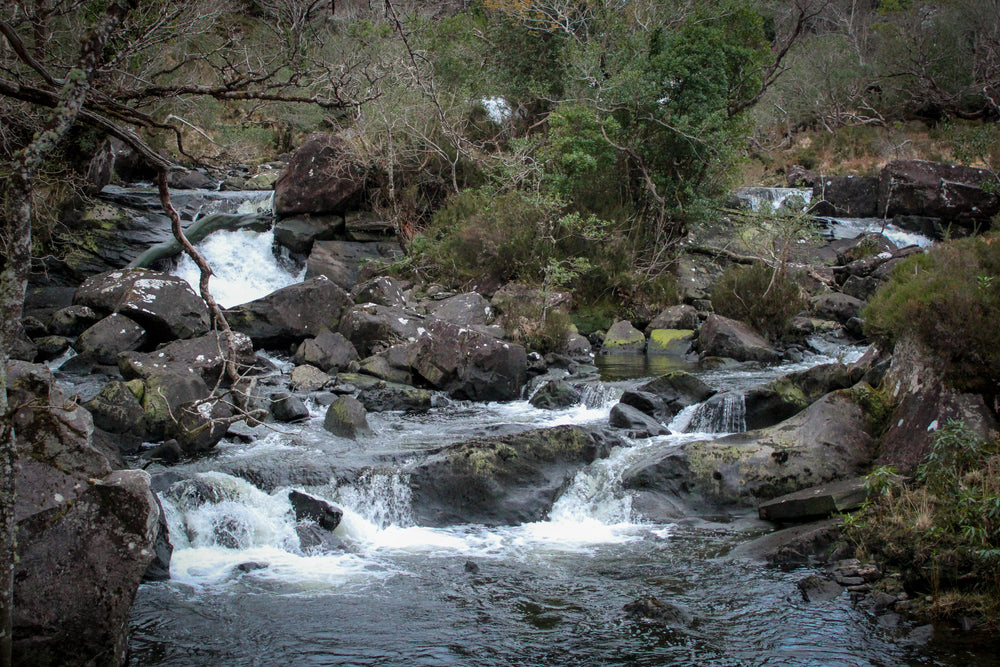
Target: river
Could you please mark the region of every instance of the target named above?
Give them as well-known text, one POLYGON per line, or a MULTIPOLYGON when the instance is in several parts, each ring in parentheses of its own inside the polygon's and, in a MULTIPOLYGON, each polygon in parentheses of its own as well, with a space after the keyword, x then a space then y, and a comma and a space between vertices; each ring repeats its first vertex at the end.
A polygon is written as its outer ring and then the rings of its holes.
MULTIPOLYGON (((698 513, 665 523, 649 521, 633 509, 619 477, 630 460, 650 448, 667 449, 687 439, 717 437, 721 434, 685 433, 694 410, 686 410, 671 423, 671 435, 632 440, 580 472, 541 522, 516 526, 454 525, 436 529, 413 524, 405 469, 428 449, 473 437, 564 424, 603 425, 622 390, 663 369, 618 360, 592 382, 582 404, 559 411, 537 410, 524 400, 505 404, 454 402, 422 414, 391 412, 369 415, 376 436, 357 442, 334 437, 322 429, 323 407, 310 403, 312 417, 304 424, 259 429, 223 441, 211 455, 168 468, 150 467, 168 517, 174 550, 170 580, 141 586, 131 618, 130 660, 132 665, 823 665, 983 664, 989 654, 944 642, 908 643, 909 626, 890 627, 844 595, 830 602, 806 603, 795 586, 813 569, 782 570, 726 556, 734 546, 774 529, 747 510, 722 516, 698 513), (291 488, 322 497, 342 508, 345 516, 335 533, 344 547, 331 550, 302 547, 288 497, 291 488), (633 600, 652 596, 677 608, 672 622, 631 618, 622 608, 633 600), (177 492, 171 481, 193 477, 212 490, 208 502, 177 492)), ((742 389, 803 366, 859 356, 860 349, 843 347, 812 356, 797 366, 713 370, 704 378, 719 390, 742 389)), ((205 246, 212 262, 244 243, 270 247, 268 236, 242 232, 216 249, 205 246)), ((251 284, 246 276, 213 280, 251 284)), ((301 278, 286 267, 286 283, 301 278)))

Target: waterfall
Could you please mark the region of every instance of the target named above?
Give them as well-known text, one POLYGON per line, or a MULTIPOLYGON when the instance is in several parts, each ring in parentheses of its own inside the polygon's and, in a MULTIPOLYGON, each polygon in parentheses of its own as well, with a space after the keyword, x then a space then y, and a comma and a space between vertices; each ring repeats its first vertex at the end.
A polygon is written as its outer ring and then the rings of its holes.
POLYGON ((336 493, 336 501, 344 507, 348 508, 369 523, 378 528, 385 528, 392 525, 404 527, 414 525, 411 507, 411 493, 408 475, 395 470, 377 470, 371 469, 363 472, 353 484, 340 486, 336 493))
POLYGON ((783 188, 745 187, 736 190, 733 195, 740 205, 755 212, 777 211, 785 207, 793 207, 797 212, 807 208, 812 198, 812 190, 799 188, 783 188))
POLYGON ((710 399, 698 407, 686 429, 687 432, 715 433, 731 433, 742 432, 746 430, 746 410, 745 395, 741 392, 726 392, 710 399))

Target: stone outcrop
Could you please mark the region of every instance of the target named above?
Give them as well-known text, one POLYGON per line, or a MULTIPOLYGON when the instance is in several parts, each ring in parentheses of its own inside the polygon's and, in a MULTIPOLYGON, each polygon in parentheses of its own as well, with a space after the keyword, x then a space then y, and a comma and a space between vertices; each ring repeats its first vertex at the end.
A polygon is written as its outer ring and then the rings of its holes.
POLYGON ((339 326, 339 332, 354 345, 360 356, 367 357, 376 352, 384 350, 398 343, 413 342, 426 331, 429 324, 423 316, 402 308, 366 303, 351 308, 345 312, 339 326))
POLYGON ((326 372, 334 372, 346 369, 351 362, 358 360, 359 356, 354 346, 341 333, 323 330, 315 338, 307 339, 300 344, 294 356, 295 364, 310 364, 326 372))
POLYGON ((882 447, 877 463, 893 467, 904 474, 911 474, 926 457, 936 432, 950 420, 961 421, 979 437, 987 438, 998 429, 998 422, 981 395, 957 392, 951 389, 943 382, 931 356, 914 341, 905 339, 896 343, 891 364, 881 387, 895 405, 887 421, 888 427, 882 438, 882 447))
POLYGON ((123 664, 126 646, 128 617, 136 591, 152 558, 159 512, 149 486, 149 476, 143 471, 111 471, 107 458, 92 445, 93 423, 87 410, 67 400, 54 383, 50 372, 45 368, 15 361, 8 365, 8 401, 17 408, 12 416, 17 435, 17 495, 14 514, 18 532, 18 560, 15 566, 14 613, 14 664, 123 664))
POLYGON ((988 227, 990 218, 1000 212, 1000 196, 983 185, 995 181, 995 176, 989 171, 975 168, 916 160, 898 160, 888 163, 880 175, 878 212, 880 216, 889 217, 914 215, 938 219, 970 229, 976 226, 988 227))

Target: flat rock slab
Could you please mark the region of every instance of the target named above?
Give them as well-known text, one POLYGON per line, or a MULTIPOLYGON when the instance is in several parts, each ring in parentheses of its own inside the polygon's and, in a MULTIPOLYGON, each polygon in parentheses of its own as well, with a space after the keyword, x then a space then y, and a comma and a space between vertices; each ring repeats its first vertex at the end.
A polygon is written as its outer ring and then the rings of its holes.
POLYGON ((826 517, 832 514, 850 511, 859 507, 868 496, 864 478, 853 478, 836 482, 817 486, 779 497, 759 505, 758 514, 761 519, 778 522, 806 521, 826 517))

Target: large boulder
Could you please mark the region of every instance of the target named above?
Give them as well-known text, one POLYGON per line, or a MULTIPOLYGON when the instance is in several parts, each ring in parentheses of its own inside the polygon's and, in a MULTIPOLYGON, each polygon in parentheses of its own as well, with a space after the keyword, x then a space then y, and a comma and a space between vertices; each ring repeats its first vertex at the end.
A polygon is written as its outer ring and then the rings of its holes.
POLYGON ((106 365, 116 365, 119 353, 140 349, 145 343, 147 331, 131 319, 117 313, 113 313, 81 333, 74 347, 79 355, 84 359, 106 365))
POLYGON ((867 394, 873 391, 863 384, 851 390, 838 391, 827 395, 799 414, 773 427, 725 436, 716 440, 684 443, 680 447, 655 450, 632 465, 623 475, 624 486, 653 496, 662 495, 699 505, 754 505, 758 502, 821 484, 860 475, 873 458, 875 441, 870 432, 870 424, 855 392, 867 394))
POLYGON ((829 292, 812 297, 809 302, 812 311, 822 318, 845 324, 850 320, 859 316, 865 303, 859 299, 839 292, 829 292))
POLYGON ((774 425, 802 411, 818 399, 832 391, 849 388, 862 379, 865 370, 859 366, 849 366, 838 363, 831 363, 812 367, 808 369, 787 374, 760 386, 748 390, 744 396, 746 429, 753 430, 774 425))
POLYGON ((295 214, 343 213, 356 203, 363 192, 365 181, 365 174, 353 157, 350 146, 341 136, 323 133, 316 133, 309 136, 294 154, 275 184, 274 211, 279 218, 295 214))
POLYGON ((580 404, 583 400, 582 393, 579 389, 562 380, 550 380, 540 387, 531 397, 529 402, 534 408, 554 410, 569 408, 580 404))
POLYGON ((286 218, 275 223, 273 230, 275 241, 292 252, 304 255, 308 255, 316 241, 335 240, 344 229, 344 217, 339 215, 310 215, 306 214, 286 218))
POLYGON ((658 435, 665 435, 669 433, 669 429, 660 422, 640 410, 625 403, 619 403, 612 407, 609 417, 609 424, 613 427, 627 431, 630 437, 637 438, 646 438, 658 435))
POLYGON ((199 336, 209 332, 209 314, 206 304, 183 279, 169 274, 141 269, 129 269, 120 271, 113 271, 88 278, 77 291, 74 297, 74 304, 88 306, 104 314, 119 313, 128 317, 147 330, 152 343, 199 336))
POLYGON ((92 443, 93 425, 88 411, 63 397, 47 368, 19 362, 8 363, 8 401, 16 408, 11 416, 17 437, 16 485, 18 491, 13 509, 18 533, 18 559, 15 565, 14 614, 14 664, 121 664, 124 659, 129 611, 144 572, 153 557, 152 546, 158 513, 146 473, 139 471, 112 471, 106 458, 92 443))
POLYGON ((85 491, 73 500, 18 522, 18 560, 15 566, 14 613, 14 664, 31 665, 84 664, 115 665, 124 664, 129 616, 136 592, 153 557, 159 512, 156 500, 150 490, 148 474, 140 470, 120 470, 87 484, 85 491))
POLYGON ((280 289, 269 295, 225 311, 231 328, 250 337, 254 345, 269 348, 285 348, 291 344, 297 344, 309 337, 314 337, 324 330, 336 330, 340 324, 342 315, 353 303, 345 291, 330 280, 322 276, 280 289))
POLYGON ((351 362, 358 360, 359 356, 354 346, 340 333, 326 330, 320 332, 315 338, 307 339, 301 343, 294 356, 295 364, 310 364, 326 372, 334 372, 346 369, 351 362))
POLYGON ((583 466, 608 453, 612 444, 603 437, 578 426, 561 426, 504 436, 476 439, 447 447, 416 465, 410 472, 414 519, 419 525, 440 526, 469 523, 481 523, 491 525, 511 525, 542 520, 562 488, 583 466))
POLYGON ((653 417, 667 423, 683 409, 706 400, 715 394, 717 391, 692 374, 682 371, 672 371, 651 380, 622 395, 621 402, 633 406, 653 417))
POLYGON ((323 422, 324 429, 336 436, 355 440, 359 438, 374 435, 367 421, 367 414, 363 404, 352 396, 341 396, 329 406, 323 422))
POLYGON ((351 308, 344 313, 340 323, 339 332, 353 344, 360 356, 367 357, 376 352, 387 349, 395 344, 413 342, 424 333, 429 325, 424 317, 406 309, 370 303, 365 303, 351 308))
POLYGON ((913 215, 937 218, 969 228, 977 226, 988 227, 990 218, 1000 212, 1000 196, 986 185, 995 182, 995 176, 988 170, 916 160, 899 160, 888 163, 880 175, 878 212, 885 217, 913 215))
POLYGON ((97 395, 85 404, 86 409, 91 413, 95 426, 108 433, 119 436, 119 447, 123 453, 131 453, 138 448, 138 444, 147 437, 145 412, 136 394, 143 390, 141 381, 132 381, 135 392, 127 383, 117 380, 112 380, 106 384, 97 395))
POLYGON ((168 371, 176 375, 194 374, 200 376, 209 386, 225 379, 225 359, 232 344, 238 373, 244 374, 255 365, 256 359, 250 338, 239 332, 221 333, 214 331, 197 338, 174 341, 150 353, 126 352, 118 356, 117 363, 123 376, 127 378, 147 377, 155 371, 168 371))
POLYGON ((813 192, 810 209, 811 214, 821 216, 863 218, 879 216, 878 199, 879 177, 834 176, 820 179, 813 186, 813 192))
POLYGON ((527 378, 527 356, 524 348, 518 344, 504 342, 480 333, 438 320, 429 323, 427 330, 412 346, 413 369, 433 387, 448 392, 452 397, 483 401, 504 401, 517 399, 527 378))
POLYGON ((882 438, 882 447, 877 463, 894 467, 904 474, 912 474, 927 457, 936 432, 950 420, 961 421, 980 438, 989 438, 1000 426, 982 395, 961 393, 953 390, 944 383, 932 356, 912 339, 903 339, 896 343, 890 367, 883 381, 882 388, 894 405, 887 421, 888 427, 882 438))
POLYGON ((668 307, 650 321, 645 330, 647 337, 654 329, 681 330, 693 330, 697 328, 699 324, 699 318, 698 311, 691 305, 682 304, 668 307))
POLYGON ((642 332, 633 327, 631 322, 622 320, 613 324, 606 334, 601 349, 601 354, 644 354, 646 345, 646 339, 642 332))
POLYGON ((332 241, 316 241, 313 245, 307 261, 306 279, 324 275, 345 290, 351 290, 358 282, 364 267, 367 263, 377 260, 392 261, 402 256, 402 250, 399 244, 395 242, 364 243, 360 242, 331 240, 332 241))
POLYGON ((404 293, 404 283, 390 277, 382 276, 356 285, 351 291, 351 296, 357 304, 371 303, 390 307, 403 308, 407 305, 404 293))
POLYGON ((478 325, 487 325, 491 323, 494 316, 494 312, 490 302, 476 292, 471 292, 447 298, 435 303, 428 308, 429 316, 463 327, 470 327, 478 325))
POLYGON ((713 313, 705 321, 698 333, 697 347, 702 356, 726 357, 741 361, 773 362, 780 358, 780 354, 762 337, 745 324, 713 313))

